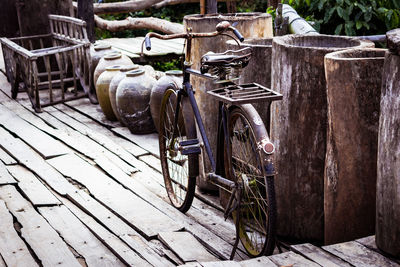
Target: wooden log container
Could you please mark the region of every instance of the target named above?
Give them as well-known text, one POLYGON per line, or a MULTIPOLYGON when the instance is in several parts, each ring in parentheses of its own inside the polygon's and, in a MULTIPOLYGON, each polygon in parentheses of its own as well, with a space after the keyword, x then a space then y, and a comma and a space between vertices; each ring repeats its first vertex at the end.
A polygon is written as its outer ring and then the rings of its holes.
POLYGON ((327 54, 324 62, 327 87, 328 113, 327 151, 325 161, 324 194, 324 224, 325 244, 339 243, 375 234, 376 174, 380 101, 383 64, 386 49, 351 49, 327 54))
MULTIPOLYGON (((193 32, 210 32, 215 31, 215 26, 220 22, 225 20, 231 23, 237 22, 236 28, 240 31, 244 38, 261 37, 272 37, 273 33, 272 28, 272 18, 269 14, 261 13, 238 13, 234 14, 219 14, 197 15, 184 16, 184 23, 185 29, 191 28, 193 32)), ((200 113, 204 122, 206 131, 214 156, 216 156, 217 133, 218 115, 218 102, 206 94, 206 90, 215 89, 215 84, 207 80, 193 76, 191 79, 193 86, 196 90, 195 96, 199 107, 200 113), (210 114, 214 114, 211 116, 205 116, 210 114)), ((231 39, 229 37, 220 35, 212 38, 199 38, 193 40, 191 50, 193 68, 200 69, 200 60, 202 56, 209 51, 218 52, 224 52, 227 48, 226 41, 231 39)), ((211 167, 207 159, 200 158, 200 175, 197 183, 201 189, 216 189, 207 183, 204 173, 211 171, 211 167)))
POLYGON ((278 234, 284 236, 292 238, 322 241, 324 236, 324 192, 324 175, 326 144, 327 118, 327 100, 324 67, 324 56, 328 53, 349 48, 374 47, 373 43, 352 38, 323 35, 289 35, 274 38, 272 46, 272 89, 284 95, 283 99, 272 104, 271 119, 271 137, 276 147, 276 168, 278 173, 276 177, 276 194, 278 210, 278 234))
POLYGON ((378 247, 385 252, 394 256, 400 258, 400 55, 388 52, 385 57, 385 62, 383 72, 383 76, 381 100, 381 109, 379 125, 379 138, 378 149, 377 182, 376 211, 376 243, 378 247))

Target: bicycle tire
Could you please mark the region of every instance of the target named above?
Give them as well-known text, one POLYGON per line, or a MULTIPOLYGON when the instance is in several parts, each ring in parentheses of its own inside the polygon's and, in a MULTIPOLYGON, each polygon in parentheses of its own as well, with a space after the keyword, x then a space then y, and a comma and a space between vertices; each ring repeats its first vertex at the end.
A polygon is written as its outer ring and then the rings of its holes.
POLYGON ((262 153, 258 147, 258 142, 267 136, 267 132, 263 123, 257 112, 251 104, 243 104, 245 105, 236 106, 230 110, 228 119, 229 149, 226 146, 224 150, 225 164, 225 172, 228 179, 238 182, 243 188, 241 192, 242 197, 240 206, 232 214, 237 226, 240 240, 249 255, 253 257, 272 254, 275 246, 275 237, 276 207, 274 181, 273 176, 266 176, 264 170, 262 163, 262 153))
POLYGON ((178 123, 177 136, 172 138, 173 125, 177 98, 177 88, 168 88, 164 94, 161 105, 159 131, 159 139, 160 157, 165 187, 169 198, 173 206, 184 213, 191 207, 195 192, 196 178, 198 174, 199 165, 198 160, 198 154, 182 155, 178 148, 178 144, 182 141, 196 139, 197 137, 194 116, 187 98, 185 96, 181 102, 178 123), (168 148, 172 142, 174 142, 173 149, 168 148))

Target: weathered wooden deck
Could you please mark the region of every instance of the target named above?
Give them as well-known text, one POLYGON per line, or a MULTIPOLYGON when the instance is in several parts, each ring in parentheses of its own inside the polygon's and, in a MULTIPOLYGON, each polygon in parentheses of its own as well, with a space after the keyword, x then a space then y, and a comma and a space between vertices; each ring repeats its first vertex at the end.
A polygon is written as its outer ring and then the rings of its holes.
POLYGON ((291 246, 291 251, 257 259, 248 259, 240 248, 233 261, 226 261, 229 257, 235 237, 234 226, 231 221, 224 221, 216 200, 199 193, 191 209, 184 215, 169 205, 164 188, 158 158, 157 135, 133 135, 125 128, 116 123, 106 121, 98 106, 91 105, 88 99, 83 99, 45 108, 43 113, 34 113, 25 94, 20 93, 16 102, 9 97, 10 86, 0 71, 0 257, 0 266, 173 266, 177 265, 198 266, 308 266, 400 266, 398 262, 386 258, 379 253, 374 245, 374 237, 319 248, 309 244, 291 246))
POLYGON ((98 41, 98 42, 107 44, 111 45, 113 49, 119 51, 124 54, 130 57, 134 63, 139 63, 143 61, 164 61, 169 60, 173 58, 178 58, 183 55, 184 49, 184 39, 159 40, 155 38, 151 38, 152 48, 149 52, 144 48, 143 50, 144 58, 141 57, 141 48, 144 38, 145 37, 137 37, 133 38, 110 38, 98 41))

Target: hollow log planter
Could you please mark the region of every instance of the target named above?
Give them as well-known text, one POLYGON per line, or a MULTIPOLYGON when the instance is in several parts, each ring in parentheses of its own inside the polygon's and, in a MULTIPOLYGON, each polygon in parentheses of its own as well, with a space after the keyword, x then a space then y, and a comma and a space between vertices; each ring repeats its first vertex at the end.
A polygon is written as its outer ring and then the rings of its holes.
MULTIPOLYGON (((378 148, 377 181, 376 212, 376 245, 383 251, 400 259, 400 55, 388 52, 385 57, 385 62, 383 72, 383 76, 381 100, 381 109, 379 125, 379 139, 378 148)), ((400 42, 397 47, 396 52, 400 50, 400 42)))
POLYGON ((327 149, 325 161, 324 194, 324 222, 325 244, 339 243, 371 235, 375 233, 376 172, 379 116, 382 74, 385 51, 384 49, 351 49, 327 54, 324 61, 327 87, 328 115, 327 149))
POLYGON ((349 48, 374 47, 373 43, 352 38, 323 35, 289 35, 275 38, 272 45, 272 89, 283 94, 283 100, 272 103, 271 120, 271 136, 276 148, 276 168, 278 173, 276 177, 276 189, 278 213, 278 234, 286 237, 322 241, 324 233, 324 216, 323 211, 324 191, 324 167, 326 147, 327 113, 327 100, 324 67, 324 56, 328 53, 349 48))
MULTIPOLYGON (((271 87, 271 67, 272 45, 272 37, 265 37, 263 38, 254 38, 246 39, 243 43, 239 44, 232 40, 227 41, 228 48, 234 50, 246 47, 252 47, 252 57, 247 67, 243 69, 241 75, 240 79, 240 83, 250 83, 254 82, 260 84, 269 88, 271 87)), ((266 127, 270 126, 269 125, 270 119, 270 107, 269 102, 262 102, 258 103, 254 103, 252 104, 260 115, 266 127)))
MULTIPOLYGON (((225 20, 231 23, 239 22, 236 26, 245 39, 255 37, 272 37, 273 33, 272 28, 272 18, 269 14, 261 13, 237 13, 235 14, 219 14, 197 15, 189 15, 184 17, 184 25, 185 29, 192 28, 192 32, 210 32, 215 31, 215 26, 220 22, 225 20)), ((218 102, 212 98, 206 93, 206 89, 215 89, 216 85, 211 82, 204 79, 192 76, 191 80, 193 87, 197 89, 195 96, 198 103, 200 113, 205 125, 205 128, 214 156, 216 156, 217 133, 218 117, 214 114, 218 114, 218 102)), ((192 41, 191 53, 192 57, 193 68, 200 69, 200 60, 202 56, 209 51, 218 52, 224 52, 227 48, 226 41, 232 39, 221 35, 213 38, 199 38, 192 41)), ((215 189, 206 182, 206 178, 202 170, 203 166, 206 172, 212 171, 207 159, 203 160, 200 156, 200 174, 197 183, 201 189, 215 189)))

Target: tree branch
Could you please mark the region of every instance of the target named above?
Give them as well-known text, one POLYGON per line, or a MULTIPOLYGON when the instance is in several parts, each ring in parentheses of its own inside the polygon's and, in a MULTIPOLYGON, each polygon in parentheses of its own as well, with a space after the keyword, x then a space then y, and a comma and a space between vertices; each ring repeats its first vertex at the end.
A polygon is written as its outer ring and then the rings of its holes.
POLYGON ((95 22, 97 27, 103 29, 113 32, 115 32, 130 29, 149 29, 159 31, 168 34, 176 33, 180 33, 184 32, 184 27, 182 24, 170 22, 166 20, 161 19, 152 17, 142 18, 135 18, 129 17, 124 20, 117 20, 111 21, 100 18, 99 16, 95 15, 95 22))
POLYGON ((106 3, 94 3, 93 5, 95 14, 116 13, 123 13, 140 11, 149 8, 158 3, 164 1, 162 0, 131 0, 129 1, 122 2, 106 3))

